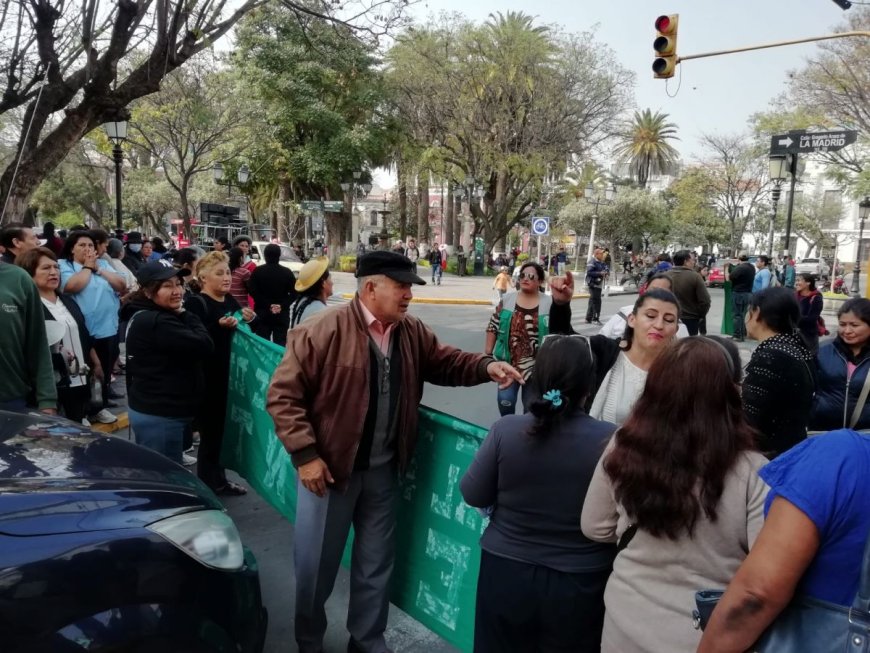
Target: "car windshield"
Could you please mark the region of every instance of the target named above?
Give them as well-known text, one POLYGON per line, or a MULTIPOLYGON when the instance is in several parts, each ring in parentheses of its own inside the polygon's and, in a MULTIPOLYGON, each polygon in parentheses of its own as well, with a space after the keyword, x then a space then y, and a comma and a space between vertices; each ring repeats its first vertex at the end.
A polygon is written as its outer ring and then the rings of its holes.
POLYGON ((284 245, 280 245, 281 251, 280 260, 284 261, 299 262, 300 260, 298 257, 290 247, 284 245))

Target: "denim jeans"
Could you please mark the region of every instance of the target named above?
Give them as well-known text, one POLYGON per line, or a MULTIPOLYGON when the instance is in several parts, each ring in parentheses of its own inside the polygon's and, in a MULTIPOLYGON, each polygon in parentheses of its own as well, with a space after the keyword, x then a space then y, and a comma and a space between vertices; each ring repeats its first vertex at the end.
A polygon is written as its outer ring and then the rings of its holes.
POLYGON ((193 421, 193 417, 163 417, 141 413, 128 408, 131 427, 134 432, 137 444, 144 446, 160 453, 178 464, 182 464, 183 443, 185 431, 189 425, 193 421))
POLYGON ((749 292, 732 292, 733 325, 734 337, 739 338, 745 338, 747 334, 745 323, 745 317, 753 294, 749 292))
MULTIPOLYGON (((516 407, 520 386, 519 382, 514 381, 511 385, 504 389, 499 388, 497 392, 497 398, 499 411, 501 416, 516 414, 516 407)), ((526 400, 526 390, 529 386, 526 384, 522 386, 523 390, 523 399, 524 405, 526 400)))
POLYGON ((440 264, 433 264, 431 269, 432 275, 432 282, 435 284, 437 276, 437 281, 440 283, 443 271, 440 264))

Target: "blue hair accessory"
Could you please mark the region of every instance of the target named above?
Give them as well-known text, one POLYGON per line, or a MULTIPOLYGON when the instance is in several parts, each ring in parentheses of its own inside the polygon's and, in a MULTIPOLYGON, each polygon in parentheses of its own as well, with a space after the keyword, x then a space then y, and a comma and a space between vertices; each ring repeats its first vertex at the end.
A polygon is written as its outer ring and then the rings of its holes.
POLYGON ((563 402, 562 401, 560 390, 554 389, 548 391, 543 395, 543 399, 550 402, 553 406, 557 408, 561 406, 563 402))

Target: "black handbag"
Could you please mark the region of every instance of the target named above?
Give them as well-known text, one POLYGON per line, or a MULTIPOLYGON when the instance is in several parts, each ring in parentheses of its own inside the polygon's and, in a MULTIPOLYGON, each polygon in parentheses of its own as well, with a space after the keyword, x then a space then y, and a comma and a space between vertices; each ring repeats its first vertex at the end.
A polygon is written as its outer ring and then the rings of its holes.
MULTIPOLYGON (((870 653, 870 536, 868 539, 864 551, 857 596, 850 608, 810 597, 795 597, 757 641, 750 649, 751 653, 870 653)), ((724 593, 724 590, 704 590, 696 592, 696 609, 693 614, 695 628, 704 629, 714 609, 724 593)))

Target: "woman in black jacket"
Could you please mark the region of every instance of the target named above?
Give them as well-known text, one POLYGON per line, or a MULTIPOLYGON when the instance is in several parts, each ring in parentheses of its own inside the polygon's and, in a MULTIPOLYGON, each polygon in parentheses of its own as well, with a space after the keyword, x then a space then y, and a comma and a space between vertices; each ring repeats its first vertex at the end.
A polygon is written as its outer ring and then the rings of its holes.
POLYGON ((205 396, 203 364, 213 353, 215 345, 197 315, 182 309, 183 288, 181 278, 189 274, 188 270, 174 268, 161 262, 149 262, 136 271, 140 289, 126 308, 133 314, 129 321, 126 341, 127 353, 127 380, 130 421, 137 443, 160 452, 179 464, 183 462, 183 441, 185 433, 199 412, 205 396))
POLYGON ((755 293, 751 298, 746 320, 748 336, 761 342, 754 351, 747 367, 743 388, 744 409, 749 422, 760 433, 759 448, 768 458, 774 458, 805 439, 815 390, 815 370, 812 352, 797 330, 800 310, 793 292, 785 287, 773 287, 755 293))

